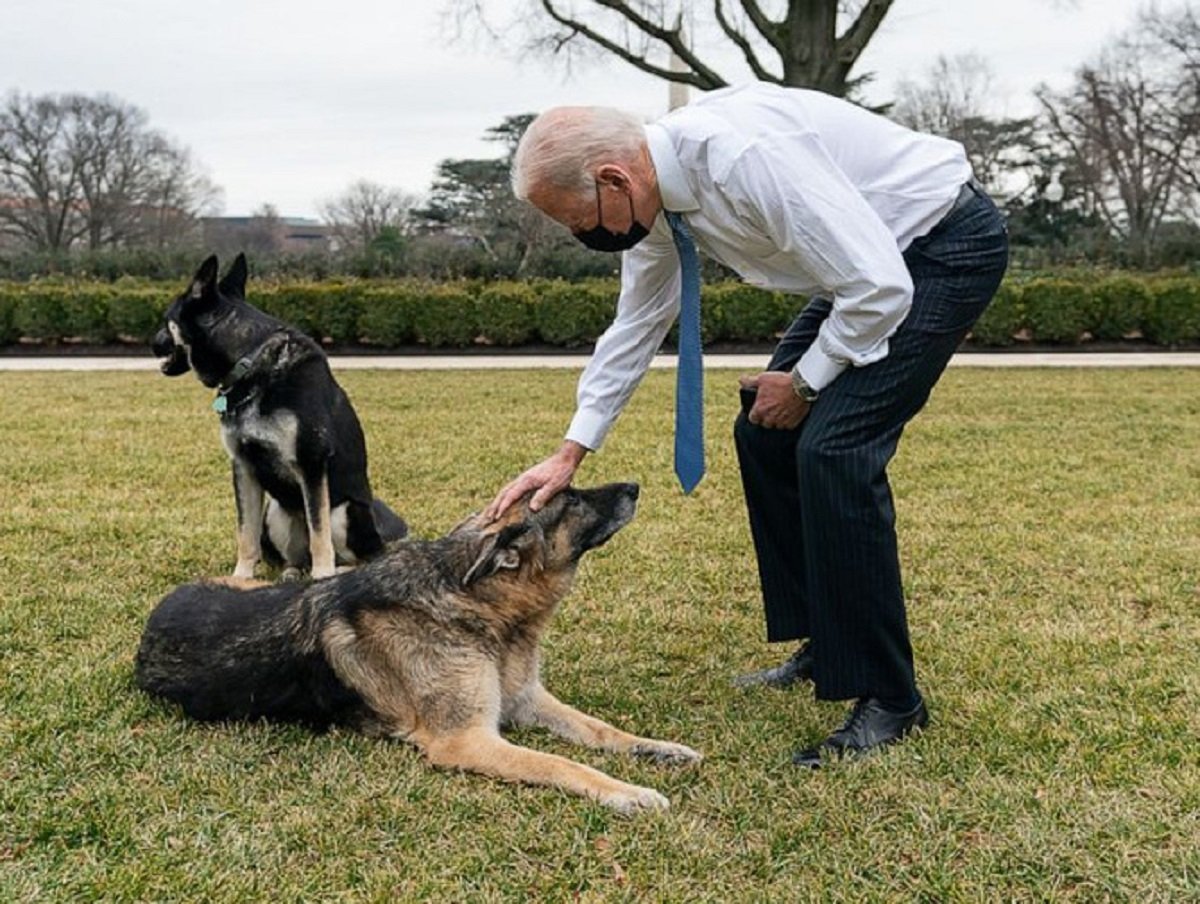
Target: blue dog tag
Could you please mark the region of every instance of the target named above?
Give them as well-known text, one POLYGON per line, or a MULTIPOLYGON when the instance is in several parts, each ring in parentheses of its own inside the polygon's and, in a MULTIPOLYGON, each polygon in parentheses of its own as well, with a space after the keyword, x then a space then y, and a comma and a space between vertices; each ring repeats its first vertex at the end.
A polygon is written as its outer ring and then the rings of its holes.
POLYGON ((219 414, 224 414, 227 410, 227 397, 222 393, 216 396, 213 401, 211 406, 213 411, 217 412, 219 414))

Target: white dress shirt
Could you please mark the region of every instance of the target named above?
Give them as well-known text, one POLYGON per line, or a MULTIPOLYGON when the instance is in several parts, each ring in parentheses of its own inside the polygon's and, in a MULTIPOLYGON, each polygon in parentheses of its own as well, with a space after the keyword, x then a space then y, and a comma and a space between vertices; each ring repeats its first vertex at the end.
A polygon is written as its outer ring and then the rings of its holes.
MULTIPOLYGON (((889 339, 911 308, 913 287, 902 254, 912 240, 925 234, 948 212, 972 171, 960 143, 911 131, 850 103, 818 92, 759 83, 710 92, 644 128, 664 208, 683 214, 699 249, 741 275, 748 283, 770 289, 829 298, 833 309, 797 366, 803 379, 817 391, 827 387, 847 366, 863 366, 887 356, 889 339)), ((660 213, 646 238, 623 255, 616 319, 599 340, 579 383, 576 412, 566 436, 590 449, 598 449, 678 315, 680 288, 679 262, 669 226, 660 213)))

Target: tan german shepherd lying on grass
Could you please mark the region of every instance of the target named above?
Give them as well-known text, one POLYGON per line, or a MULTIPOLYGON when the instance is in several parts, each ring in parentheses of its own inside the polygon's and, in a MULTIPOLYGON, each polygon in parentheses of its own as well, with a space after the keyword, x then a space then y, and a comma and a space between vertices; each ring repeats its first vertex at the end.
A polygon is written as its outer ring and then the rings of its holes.
POLYGON ((203 720, 270 718, 317 725, 348 724, 366 732, 411 741, 436 765, 479 772, 508 780, 555 786, 591 798, 621 812, 668 807, 668 800, 655 790, 626 783, 566 758, 516 746, 501 738, 501 725, 541 726, 566 739, 587 746, 675 763, 698 762, 702 756, 687 746, 630 735, 559 701, 540 684, 538 642, 556 607, 569 590, 580 556, 605 542, 633 518, 639 489, 635 484, 616 484, 589 490, 566 490, 535 514, 523 500, 493 524, 471 517, 440 540, 398 542, 383 556, 351 572, 312 583, 269 586, 234 578, 183 585, 163 599, 149 618, 137 657, 138 686, 180 704, 188 715, 203 720))

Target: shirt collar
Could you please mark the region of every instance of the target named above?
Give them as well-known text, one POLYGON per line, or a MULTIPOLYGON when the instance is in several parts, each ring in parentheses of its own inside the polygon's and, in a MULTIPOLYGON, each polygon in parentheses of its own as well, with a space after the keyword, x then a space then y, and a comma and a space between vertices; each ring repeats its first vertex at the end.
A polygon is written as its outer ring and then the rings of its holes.
POLYGON ((686 180, 684 172, 667 129, 656 123, 650 123, 645 125, 645 130, 649 152, 654 166, 663 206, 666 210, 682 213, 699 209, 699 205, 686 180))

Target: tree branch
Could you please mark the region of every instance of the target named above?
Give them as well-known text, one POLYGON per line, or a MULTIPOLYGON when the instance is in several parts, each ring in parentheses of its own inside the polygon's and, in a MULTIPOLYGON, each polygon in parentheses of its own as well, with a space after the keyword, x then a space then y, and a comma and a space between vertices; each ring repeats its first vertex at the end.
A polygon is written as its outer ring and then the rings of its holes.
POLYGON ((746 37, 734 28, 725 17, 721 0, 714 0, 714 9, 717 20, 722 30, 730 40, 740 48, 749 66, 758 79, 782 84, 782 77, 769 73, 761 63, 746 37))
POLYGON ((708 67, 693 53, 684 40, 680 26, 670 29, 659 26, 639 13, 623 0, 591 0, 597 5, 618 13, 643 33, 665 44, 699 76, 717 87, 721 87, 728 83, 708 67))
POLYGON ((855 21, 836 42, 836 58, 849 69, 858 58, 876 32, 889 10, 894 0, 869 0, 855 21))
POLYGON ((758 5, 757 0, 740 0, 740 4, 750 21, 762 36, 783 57, 787 51, 787 45, 780 28, 780 23, 770 20, 758 5))
POLYGON ((657 66, 623 46, 605 37, 582 22, 560 13, 550 0, 541 0, 542 8, 558 23, 574 33, 563 40, 564 44, 577 34, 584 37, 639 69, 647 73, 666 80, 688 84, 703 90, 724 87, 728 82, 706 66, 688 50, 679 37, 678 30, 668 31, 650 23, 625 5, 614 0, 592 0, 598 4, 620 12, 636 25, 638 20, 645 22, 650 30, 642 29, 643 33, 662 41, 675 50, 680 59, 692 67, 692 72, 677 72, 657 66))

